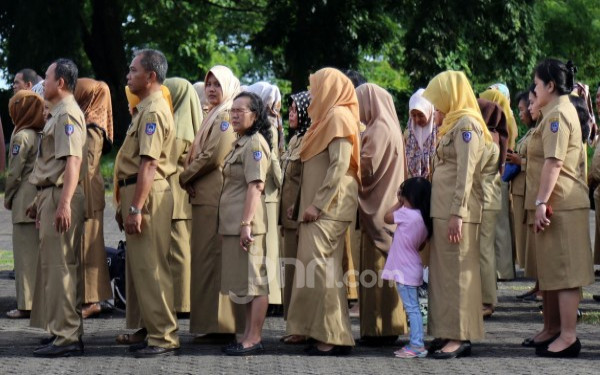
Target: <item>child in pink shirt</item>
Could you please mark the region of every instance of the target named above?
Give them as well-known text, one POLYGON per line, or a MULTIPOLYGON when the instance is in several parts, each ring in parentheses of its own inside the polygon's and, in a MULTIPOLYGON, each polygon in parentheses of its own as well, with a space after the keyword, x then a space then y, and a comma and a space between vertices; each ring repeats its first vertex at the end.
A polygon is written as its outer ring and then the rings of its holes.
POLYGON ((410 322, 410 344, 395 352, 396 357, 403 358, 421 358, 427 356, 427 351, 424 347, 423 321, 419 307, 417 288, 423 283, 423 268, 419 251, 431 235, 432 229, 432 222, 430 216, 430 207, 431 185, 427 179, 420 177, 416 177, 404 181, 398 192, 398 201, 385 216, 384 221, 389 224, 397 224, 392 243, 382 275, 382 279, 395 281, 407 315, 410 322))

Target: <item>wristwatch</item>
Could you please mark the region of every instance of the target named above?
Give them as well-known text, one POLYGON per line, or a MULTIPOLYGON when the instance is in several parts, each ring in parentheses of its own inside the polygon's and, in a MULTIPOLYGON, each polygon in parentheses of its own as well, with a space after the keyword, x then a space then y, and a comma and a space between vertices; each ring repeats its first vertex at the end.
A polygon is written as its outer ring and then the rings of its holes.
POLYGON ((535 204, 536 207, 541 205, 543 205, 541 204, 546 205, 547 202, 541 201, 542 200, 537 200, 536 199, 535 204))
POLYGON ((141 209, 139 209, 132 205, 132 206, 129 207, 129 215, 136 215, 141 214, 141 209))

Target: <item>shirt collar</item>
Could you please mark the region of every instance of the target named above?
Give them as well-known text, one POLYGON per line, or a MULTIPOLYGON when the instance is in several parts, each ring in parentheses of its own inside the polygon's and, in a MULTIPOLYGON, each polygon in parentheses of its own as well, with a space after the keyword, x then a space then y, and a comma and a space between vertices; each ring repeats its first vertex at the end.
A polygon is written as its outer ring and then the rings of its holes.
POLYGON ((240 146, 241 147, 245 145, 251 137, 252 136, 245 135, 240 137, 239 137, 236 142, 236 146, 240 146))

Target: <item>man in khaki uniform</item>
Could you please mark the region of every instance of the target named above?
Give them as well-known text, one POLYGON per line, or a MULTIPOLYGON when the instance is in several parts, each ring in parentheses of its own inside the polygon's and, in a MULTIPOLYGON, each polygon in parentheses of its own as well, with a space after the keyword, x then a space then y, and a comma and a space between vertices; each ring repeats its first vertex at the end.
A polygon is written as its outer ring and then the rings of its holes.
POLYGON ((46 70, 45 87, 45 97, 52 105, 47 123, 44 128, 35 166, 29 180, 39 190, 36 200, 27 210, 29 215, 37 217, 40 235, 40 251, 38 259, 38 268, 40 272, 37 276, 35 295, 40 293, 40 298, 34 296, 31 325, 48 330, 54 336, 50 344, 37 348, 34 352, 35 356, 56 357, 83 354, 83 345, 81 339, 83 328, 81 312, 82 294, 82 286, 80 276, 80 255, 84 218, 84 197, 81 182, 85 173, 85 119, 72 94, 75 88, 78 72, 76 65, 68 59, 58 59, 46 70))
POLYGON ((174 307, 173 283, 168 260, 171 237, 171 220, 173 209, 173 197, 167 178, 174 173, 176 168, 171 154, 175 139, 174 123, 170 108, 163 96, 161 89, 167 70, 167 60, 161 52, 153 50, 142 50, 137 52, 131 64, 127 78, 129 90, 142 101, 133 108, 133 118, 115 162, 115 175, 117 182, 118 213, 116 217, 120 227, 125 229, 127 242, 126 265, 127 294, 126 328, 143 328, 131 336, 147 339, 129 347, 136 357, 147 357, 170 353, 179 348, 178 328, 174 307))

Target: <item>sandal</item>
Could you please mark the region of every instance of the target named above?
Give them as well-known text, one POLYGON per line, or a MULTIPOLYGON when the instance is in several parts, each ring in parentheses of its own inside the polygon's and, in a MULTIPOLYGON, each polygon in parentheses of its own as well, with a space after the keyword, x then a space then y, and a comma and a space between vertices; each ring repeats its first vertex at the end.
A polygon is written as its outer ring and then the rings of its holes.
POLYGON ((412 348, 408 345, 406 346, 405 346, 399 350, 394 352, 395 356, 395 357, 400 358, 406 359, 407 358, 423 358, 427 356, 428 352, 424 347, 422 350, 412 348))
POLYGON ((22 319, 29 318, 30 316, 30 311, 28 310, 24 310, 14 309, 6 313, 6 317, 12 319, 22 319))
POLYGON ((125 345, 131 345, 140 343, 144 341, 146 337, 147 333, 146 329, 144 328, 143 328, 139 330, 132 334, 120 334, 116 337, 116 341, 118 344, 125 345))

